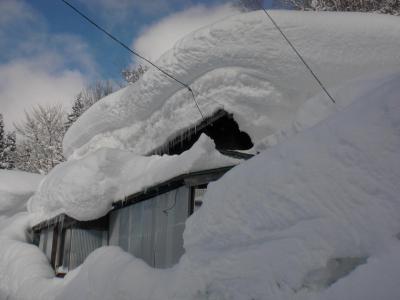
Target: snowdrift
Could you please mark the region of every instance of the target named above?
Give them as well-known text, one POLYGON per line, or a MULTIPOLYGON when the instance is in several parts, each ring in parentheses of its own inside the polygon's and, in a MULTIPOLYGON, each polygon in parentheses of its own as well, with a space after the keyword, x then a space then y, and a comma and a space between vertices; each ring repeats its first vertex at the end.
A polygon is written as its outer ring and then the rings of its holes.
MULTIPOLYGON (((295 114, 308 98, 320 93, 321 89, 261 11, 235 16, 197 31, 185 37, 157 61, 159 66, 191 86, 195 92, 201 110, 207 116, 221 108, 233 113, 241 129, 249 134, 255 144, 253 152, 262 150, 275 141, 272 137, 277 131, 289 125, 295 114)), ((117 148, 143 155, 164 143, 180 130, 198 123, 201 119, 189 92, 155 69, 150 69, 138 82, 103 99, 87 111, 67 132, 63 145, 66 157, 74 153, 79 156, 103 147, 117 148)), ((328 88, 333 88, 355 77, 388 68, 397 69, 400 65, 400 25, 399 18, 375 14, 303 12, 272 11, 273 16, 316 73, 328 88)), ((322 101, 331 102, 326 96, 322 101)))
POLYGON ((28 200, 35 192, 44 176, 41 175, 12 170, 0 170, 0 300, 9 299, 14 296, 17 289, 21 295, 35 295, 38 297, 30 299, 46 299, 41 297, 37 294, 41 289, 43 293, 48 289, 48 282, 53 281, 54 274, 45 256, 36 246, 29 244, 30 240, 26 230, 29 225, 29 218, 26 209, 26 204, 28 200), (38 290, 32 290, 33 285, 38 290), (50 278, 47 282, 46 278, 50 278), (29 290, 22 290, 25 288, 29 290))
MULTIPOLYGON (((360 97, 347 108, 315 126, 273 147, 235 168, 209 187, 202 208, 188 219, 184 236, 186 253, 173 269, 156 270, 115 247, 100 248, 91 255, 62 291, 57 299, 127 299, 133 295, 138 299, 361 299, 398 299, 400 288, 398 280, 400 273, 399 249, 400 215, 400 155, 398 150, 400 146, 400 73, 384 77, 374 83, 366 81, 360 97)), ((346 89, 340 95, 347 98, 346 89)))

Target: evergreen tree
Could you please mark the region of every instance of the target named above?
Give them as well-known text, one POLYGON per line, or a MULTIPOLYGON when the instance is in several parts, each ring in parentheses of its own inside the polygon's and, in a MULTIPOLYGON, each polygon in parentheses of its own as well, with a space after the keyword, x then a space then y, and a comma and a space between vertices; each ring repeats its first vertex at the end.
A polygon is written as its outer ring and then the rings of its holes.
POLYGON ((72 107, 72 111, 67 117, 67 121, 65 125, 67 130, 74 122, 75 122, 84 111, 85 107, 83 101, 83 99, 82 92, 77 95, 73 105, 72 107))
POLYGON ((113 92, 113 86, 110 81, 99 81, 84 89, 77 95, 73 105, 71 113, 67 117, 67 121, 65 124, 65 130, 67 130, 85 111, 98 101, 113 92))
POLYGON ((4 123, 2 114, 0 114, 0 169, 5 169, 5 159, 4 155, 5 155, 4 151, 6 146, 5 143, 5 136, 4 123))
POLYGON ((2 114, 0 114, 0 169, 14 169, 15 167, 16 145, 16 136, 14 132, 10 133, 6 133, 4 129, 4 122, 2 114))
POLYGON ((9 132, 11 133, 7 133, 5 141, 4 158, 4 165, 5 169, 14 169, 15 167, 16 153, 16 133, 14 132, 9 132))

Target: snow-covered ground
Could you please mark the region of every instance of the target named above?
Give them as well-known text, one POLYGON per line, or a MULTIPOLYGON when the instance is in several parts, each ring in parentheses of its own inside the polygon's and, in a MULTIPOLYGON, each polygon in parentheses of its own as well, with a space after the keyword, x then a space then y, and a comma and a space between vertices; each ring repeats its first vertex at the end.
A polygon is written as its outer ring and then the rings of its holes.
POLYGON ((27 230, 39 213, 51 214, 64 210, 76 217, 84 219, 104 214, 113 199, 145 187, 152 182, 162 181, 170 174, 235 163, 216 152, 211 141, 203 136, 191 149, 179 156, 145 157, 138 156, 164 142, 170 132, 197 122, 199 117, 187 93, 159 74, 151 70, 137 83, 106 98, 87 112, 69 132, 65 142, 66 154, 76 154, 48 175, 29 204, 31 213, 22 212, 11 218, 0 230, 0 299, 36 300, 41 299, 164 299, 184 300, 301 299, 394 299, 400 298, 400 151, 400 23, 396 17, 363 14, 274 13, 283 27, 323 80, 332 90, 339 104, 331 105, 284 43, 260 13, 255 12, 229 19, 198 31, 179 42, 176 47, 160 59, 161 65, 190 82, 197 93, 202 109, 209 114, 221 105, 233 113, 241 128, 250 134, 258 151, 270 144, 277 143, 250 160, 234 168, 208 188, 203 205, 187 222, 184 237, 185 253, 178 264, 170 269, 154 269, 117 247, 103 247, 92 253, 82 266, 69 273, 64 279, 57 279, 44 254, 31 243, 27 230), (161 169, 156 179, 127 174, 134 168, 151 171, 161 169), (121 184, 130 180, 137 181, 129 190, 122 189, 121 184), (98 203, 92 202, 93 195, 103 196, 98 203), (88 180, 86 188, 78 182, 83 177, 88 180))
MULTIPOLYGON (((254 152, 261 150, 275 141, 271 136, 277 131, 289 125, 294 115, 306 100, 320 93, 321 89, 267 18, 263 12, 258 11, 229 18, 199 30, 185 37, 156 62, 159 66, 194 88, 200 108, 206 116, 221 108, 232 112, 241 129, 250 135, 255 145, 254 152)), ((64 140, 64 152, 68 158, 75 150, 75 155, 79 156, 102 147, 109 147, 132 151, 137 154, 143 154, 162 144, 175 133, 202 120, 188 91, 155 69, 150 69, 137 83, 108 96, 88 110, 69 130, 64 140)), ((397 17, 356 13, 338 13, 273 11, 272 14, 290 39, 328 88, 333 88, 353 78, 382 70, 400 68, 400 23, 397 17)), ((330 104, 330 100, 325 96, 322 100, 330 104)))

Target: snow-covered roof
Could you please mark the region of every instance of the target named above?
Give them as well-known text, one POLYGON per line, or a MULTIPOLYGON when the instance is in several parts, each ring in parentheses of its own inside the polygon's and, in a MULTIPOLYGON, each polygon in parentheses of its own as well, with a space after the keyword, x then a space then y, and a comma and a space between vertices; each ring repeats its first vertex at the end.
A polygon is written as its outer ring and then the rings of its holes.
POLYGON ((36 215, 33 224, 45 220, 63 213, 78 220, 92 220, 102 216, 112 209, 112 203, 135 193, 139 192, 177 176, 188 173, 238 164, 239 160, 225 156, 217 151, 213 142, 208 136, 202 135, 192 148, 180 155, 165 155, 161 156, 155 155, 146 157, 134 154, 130 152, 114 149, 104 148, 90 154, 78 160, 70 160, 55 167, 45 178, 38 191, 29 201, 27 210, 36 215))
MULTIPOLYGON (((197 101, 203 113, 207 116, 221 108, 233 114, 241 129, 249 134, 255 145, 253 151, 262 150, 275 140, 271 138, 276 131, 289 125, 299 107, 309 98, 321 92, 320 88, 263 13, 259 11, 234 16, 190 34, 181 40, 156 62, 160 67, 190 85, 195 92, 197 101)), ((88 110, 67 132, 63 144, 66 157, 74 153, 78 156, 105 147, 124 149, 139 154, 144 154, 164 143, 177 132, 201 121, 201 117, 188 91, 155 69, 150 69, 138 82, 104 98, 88 110)), ((272 14, 290 39, 328 88, 332 88, 360 75, 379 70, 400 67, 400 23, 397 17, 372 14, 273 11, 272 14)), ((322 101, 330 102, 326 96, 322 101)))

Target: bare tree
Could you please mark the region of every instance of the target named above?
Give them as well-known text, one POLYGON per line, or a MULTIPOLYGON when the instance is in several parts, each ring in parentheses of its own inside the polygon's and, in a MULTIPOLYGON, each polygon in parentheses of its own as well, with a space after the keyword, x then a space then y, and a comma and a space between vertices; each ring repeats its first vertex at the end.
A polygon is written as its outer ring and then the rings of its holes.
POLYGON ((18 125, 14 124, 18 135, 19 141, 17 141, 16 167, 21 170, 37 173, 46 174, 55 166, 64 160, 62 152, 62 141, 65 131, 64 123, 65 114, 61 106, 43 106, 39 105, 30 112, 25 112, 25 120, 18 125))
POLYGON ((335 11, 348 11, 371 12, 377 12, 395 15, 400 15, 400 0, 281 0, 284 4, 297 9, 306 10, 312 10, 335 11))
POLYGON ((148 69, 148 67, 147 66, 139 65, 138 67, 132 68, 126 68, 121 71, 122 76, 127 83, 133 83, 139 80, 148 69))

